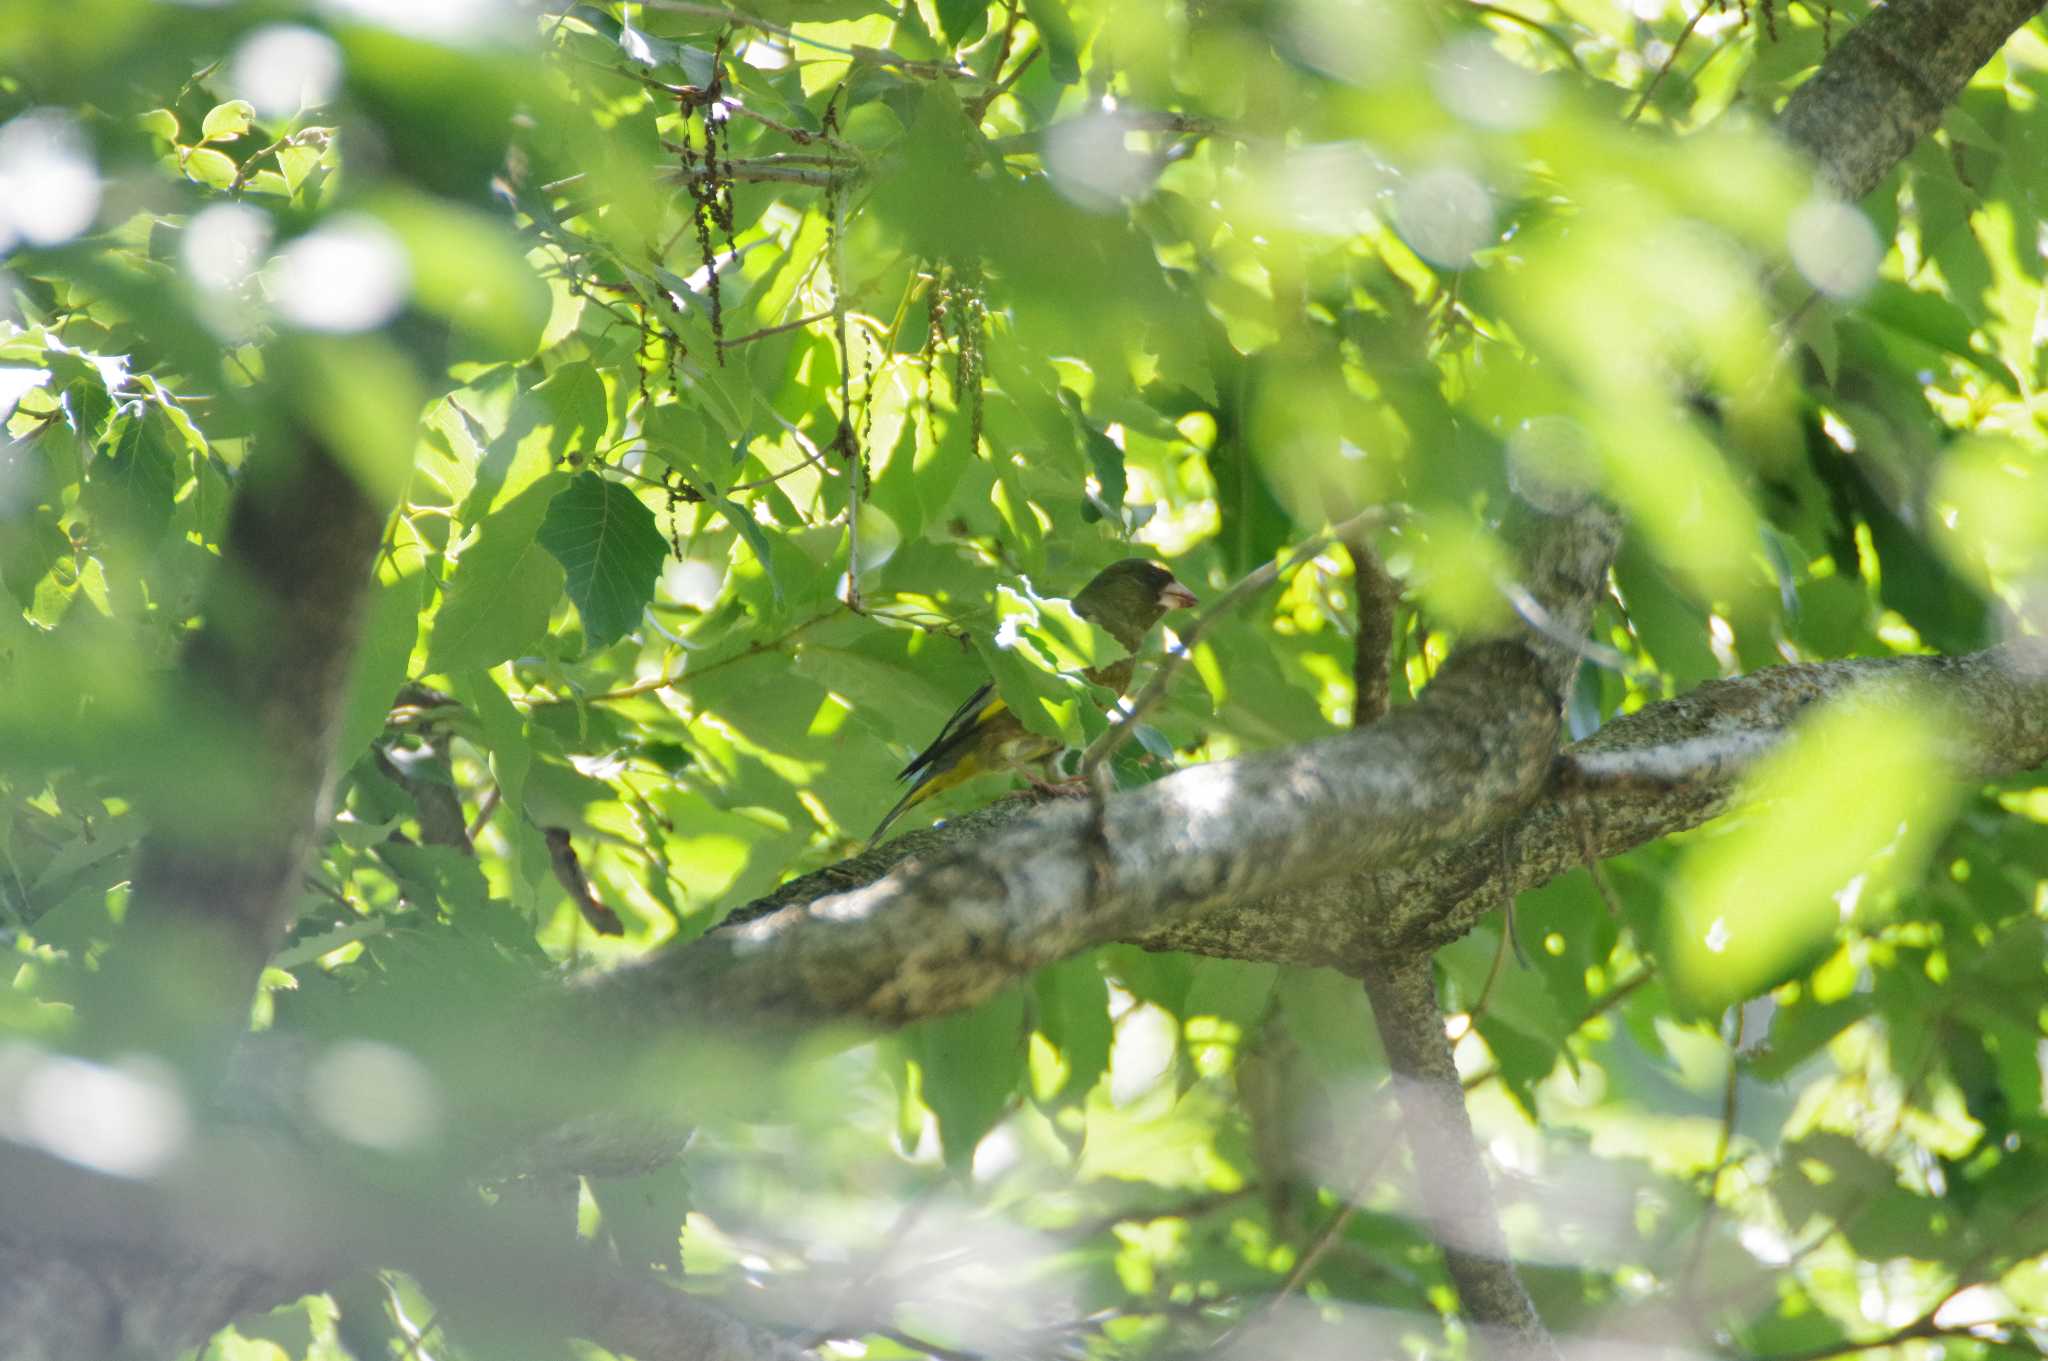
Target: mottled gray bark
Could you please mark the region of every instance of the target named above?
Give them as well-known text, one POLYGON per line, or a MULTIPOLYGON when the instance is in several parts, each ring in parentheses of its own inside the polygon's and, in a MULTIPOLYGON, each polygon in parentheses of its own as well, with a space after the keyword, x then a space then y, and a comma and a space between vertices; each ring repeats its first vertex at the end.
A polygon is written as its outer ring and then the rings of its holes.
POLYGON ((632 1001, 727 1015, 734 1010, 799 1019, 851 1018, 890 1025, 970 1005, 1042 965, 1181 913, 1272 893, 1466 838, 1524 806, 1542 786, 1554 757, 1559 701, 1539 663, 1518 644, 1502 642, 1461 650, 1420 699, 1367 731, 1184 771, 1106 802, 1102 844, 1088 837, 1088 809, 1057 804, 976 844, 920 855, 869 887, 751 921, 615 977, 607 986, 632 1001))
MULTIPOLYGON (((1468 928, 1472 914, 1576 864, 1696 824, 1726 807, 1736 774, 1813 698, 1882 668, 1925 667, 1932 685, 1968 695, 1981 726, 1959 742, 1958 768, 1982 774, 2026 768, 2048 757, 2048 687, 2039 646, 2017 647, 1953 662, 1868 662, 1764 673, 1612 725, 1551 783, 1557 712, 1612 544, 1613 526, 1593 508, 1535 523, 1521 540, 1528 592, 1544 613, 1525 637, 1464 650, 1422 701, 1367 732, 1182 774, 1108 803, 1105 864, 1082 835, 1083 810, 994 811, 901 843, 915 856, 866 886, 893 847, 825 873, 838 895, 806 901, 819 876, 777 895, 772 909, 580 996, 580 1005, 728 1009, 796 1017, 853 1016, 884 1024, 967 1004, 1048 961, 1100 940, 1366 968, 1407 956, 1385 1005, 1402 1031, 1435 1015, 1417 984, 1420 953, 1468 928), (1380 894, 1376 911, 1360 913, 1358 876, 1369 870, 1380 894), (957 832, 969 827, 990 833, 971 846, 957 832)), ((277 798, 239 846, 157 840, 137 877, 139 919, 209 944, 192 953, 203 986, 156 1009, 192 1036, 231 1022, 277 934, 329 772, 333 715, 366 575, 357 509, 335 522, 245 496, 223 574, 242 562, 257 590, 275 592, 275 637, 204 640, 189 663, 195 679, 212 678, 270 744, 277 798)), ((336 1268, 333 1254, 252 1262, 191 1231, 208 1217, 154 1190, 107 1221, 77 1210, 98 1195, 45 1166, 0 1178, 0 1359, 176 1353, 242 1309, 273 1303, 336 1268), (60 1221, 23 1203, 53 1187, 74 1189, 60 1221)), ((1895 0, 1850 32, 1785 110, 1780 128, 1837 191, 1856 198, 1879 183, 1970 76, 2039 5, 2008 0, 1895 0)), ((778 1344, 638 1277, 538 1270, 539 1261, 477 1248, 471 1266, 517 1273, 573 1329, 646 1357, 786 1356, 778 1344)), ((1474 1317, 1526 1318, 1523 1303, 1460 1279, 1474 1317)), ((652 1011, 625 1011, 628 1027, 651 1025, 652 1011)))
POLYGON ((1467 1314, 1480 1326, 1487 1350, 1502 1361, 1559 1356, 1511 1262, 1445 1030, 1429 955, 1405 955, 1367 969, 1363 979, 1392 1074, 1421 1205, 1467 1314))
MULTIPOLYGON (((1327 877, 1295 890, 1229 899, 1200 912, 1169 905, 1115 937, 1139 945, 1239 959, 1358 970, 1391 953, 1432 949, 1464 934, 1485 910, 1597 858, 1606 858, 1701 824, 1728 809, 1745 771, 1784 740, 1795 721, 1816 703, 1867 685, 1910 705, 1945 704, 1960 716, 1947 749, 1958 779, 2011 775, 2048 762, 2048 641, 2025 640, 1968 656, 1872 658, 1773 668, 1717 683, 1616 719, 1590 738, 1565 748, 1538 802, 1501 826, 1430 849, 1418 842, 1370 871, 1327 877)), ((1072 812, 1011 799, 789 883, 734 914, 774 933, 808 930, 812 918, 838 919, 840 947, 855 956, 869 952, 859 935, 872 930, 875 954, 893 930, 891 901, 915 891, 923 866, 960 863, 985 854, 1026 855, 1072 812)), ((1004 933, 1005 948, 1030 956, 1050 947, 1004 933)), ((1050 936, 1088 934, 1081 922, 1047 921, 1050 936)), ((679 956, 646 966, 654 972, 673 966, 679 956)), ((939 968, 938 955, 926 952, 922 968, 939 968)), ((620 979, 598 988, 649 986, 620 979)))
POLYGON ((623 1268, 577 1242, 566 1218, 533 1214, 507 1200, 486 1208, 457 1178, 408 1180, 420 1173, 385 1167, 359 1180, 283 1136, 231 1135, 200 1141, 176 1172, 146 1183, 102 1176, 0 1145, 0 1218, 11 1230, 0 1242, 0 1357, 8 1361, 64 1361, 176 1355, 179 1338, 201 1340, 240 1313, 270 1309, 371 1264, 408 1271, 426 1282, 457 1334, 489 1336, 493 1327, 525 1340, 578 1335, 645 1361, 794 1361, 811 1354, 694 1298, 657 1274, 623 1268))
POLYGON ((1817 167, 1823 180, 1844 199, 1856 200, 1873 190, 1927 133, 1932 132, 1969 79, 1993 57, 2016 30, 2043 7, 2039 0, 1894 0, 1879 7, 1841 38, 1814 76, 1792 94, 1778 120, 1779 134, 1817 167))

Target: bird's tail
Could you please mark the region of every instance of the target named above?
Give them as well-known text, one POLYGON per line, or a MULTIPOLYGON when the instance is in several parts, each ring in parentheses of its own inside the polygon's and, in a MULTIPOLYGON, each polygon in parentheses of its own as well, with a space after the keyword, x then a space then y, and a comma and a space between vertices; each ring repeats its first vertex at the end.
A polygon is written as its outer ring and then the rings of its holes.
POLYGON ((864 850, 871 850, 879 843, 887 829, 906 811, 934 791, 930 787, 930 781, 920 778, 885 815, 865 843, 864 850))

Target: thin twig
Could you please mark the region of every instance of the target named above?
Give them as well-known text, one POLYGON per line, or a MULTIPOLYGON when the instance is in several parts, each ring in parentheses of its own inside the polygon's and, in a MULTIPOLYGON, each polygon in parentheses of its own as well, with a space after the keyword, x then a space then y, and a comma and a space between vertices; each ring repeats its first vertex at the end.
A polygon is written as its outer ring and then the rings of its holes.
POLYGON ((305 146, 321 146, 324 150, 324 144, 332 133, 332 129, 325 126, 312 126, 281 137, 251 154, 238 168, 226 189, 229 195, 238 195, 261 161, 288 147, 305 146))
POLYGON ((820 321, 831 319, 832 313, 826 312, 767 327, 733 339, 722 339, 715 342, 722 348, 731 348, 768 338, 814 324, 820 321))
POLYGON ((1728 1041, 1728 1068, 1724 1083, 1720 1126, 1712 1169, 1706 1188, 1706 1203, 1694 1233, 1686 1261, 1679 1275, 1681 1294, 1688 1299, 1694 1295, 1698 1273, 1704 1258, 1707 1243, 1720 1212, 1720 1191, 1733 1144, 1734 1126, 1737 1118, 1744 1011, 1738 1006, 1733 1012, 1732 1033, 1728 1041))
POLYGON ((1586 73, 1583 64, 1568 40, 1536 19, 1482 0, 1467 0, 1468 5, 1475 11, 1496 17, 1525 28, 1543 38, 1559 50, 1577 72, 1586 73))
POLYGON ((729 113, 747 118, 787 137, 801 145, 819 141, 854 158, 858 155, 855 148, 825 132, 800 128, 780 121, 747 107, 734 96, 728 95, 723 104, 729 113))
MULTIPOLYGON (((729 168, 721 167, 732 180, 749 182, 788 183, 819 187, 829 187, 846 177, 808 166, 749 163, 737 163, 729 168)), ((661 172, 662 178, 679 183, 685 182, 691 173, 670 167, 661 172)))
POLYGON ((1009 74, 992 86, 979 97, 974 107, 975 117, 973 121, 978 126, 989 105, 998 97, 1007 91, 1041 54, 1043 48, 1035 43, 1018 62, 1009 74))
MULTIPOLYGON (((1573 1025, 1567 1037, 1576 1033, 1597 1018, 1626 1000, 1654 977, 1654 971, 1646 967, 1632 974, 1607 992, 1583 1013, 1573 1025)), ((1488 1064, 1462 1079, 1463 1090, 1470 1091, 1486 1084, 1500 1075, 1498 1064, 1488 1064)))
POLYGON ((1671 69, 1684 45, 1708 11, 1706 0, 1701 0, 1700 8, 1688 21, 1673 44, 1665 60, 1641 92, 1637 102, 1623 121, 1632 124, 1640 117, 1658 86, 1671 69))
POLYGON ((778 648, 834 615, 834 611, 813 616, 774 639, 756 642, 740 652, 699 667, 686 667, 682 672, 665 672, 660 676, 611 691, 589 696, 549 696, 534 700, 530 707, 537 708, 576 703, 581 704, 613 702, 634 698, 675 686, 685 681, 702 677, 739 662, 778 648))
POLYGON ((1008 85, 995 79, 1001 77, 1003 65, 1009 58, 1022 7, 1021 0, 1007 0, 1008 15, 1000 40, 995 59, 990 68, 992 83, 989 89, 969 103, 967 113, 970 124, 978 127, 992 101, 1008 85))
POLYGON ((983 1361, 983 1354, 943 1346, 894 1327, 884 1327, 876 1330, 876 1334, 909 1349, 941 1361, 983 1361))
POLYGON ((477 810, 466 832, 468 839, 473 843, 485 828, 494 812, 502 796, 502 788, 494 781, 479 799, 477 810))
POLYGON ((1333 544, 1386 522, 1394 512, 1388 507, 1373 507, 1304 542, 1283 560, 1271 561, 1252 571, 1203 610, 1181 640, 1179 648, 1167 655, 1148 685, 1129 709, 1085 750, 1079 770, 1083 776, 1093 776, 1135 732, 1136 726, 1162 703, 1178 675, 1210 628, 1236 607, 1333 544))
POLYGON ((1345 540, 1345 547, 1353 562, 1356 626, 1353 663, 1354 700, 1353 728, 1370 726, 1386 714, 1390 700, 1390 662, 1400 585, 1388 572, 1367 539, 1362 535, 1345 540))
POLYGON ((1275 1313, 1294 1292, 1301 1288, 1342 1236, 1344 1230, 1356 1215, 1381 1168, 1396 1145, 1392 1137, 1382 1140, 1375 1155, 1361 1172, 1353 1192, 1305 1250, 1278 1290, 1262 1306, 1257 1314, 1248 1316, 1210 1347, 1212 1352, 1221 1350, 1225 1343, 1241 1335, 1249 1327, 1275 1313))

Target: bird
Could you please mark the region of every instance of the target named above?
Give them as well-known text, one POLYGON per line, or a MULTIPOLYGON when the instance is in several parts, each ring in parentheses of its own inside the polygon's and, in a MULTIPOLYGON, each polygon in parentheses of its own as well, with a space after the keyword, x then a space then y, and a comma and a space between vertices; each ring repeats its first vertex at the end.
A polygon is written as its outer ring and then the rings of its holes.
MULTIPOLYGON (((898 781, 910 780, 910 787, 879 823, 866 843, 871 849, 902 814, 919 803, 986 771, 1022 769, 1059 752, 1061 743, 1031 730, 1010 710, 992 681, 983 684, 950 716, 932 742, 899 771, 898 781)), ((1171 610, 1196 606, 1198 598, 1163 565, 1148 558, 1126 558, 1100 571, 1071 599, 1076 614, 1106 631, 1131 654, 1135 654, 1158 621, 1171 610)), ((1127 689, 1136 661, 1132 655, 1085 672, 1088 679, 1121 695, 1127 689)))

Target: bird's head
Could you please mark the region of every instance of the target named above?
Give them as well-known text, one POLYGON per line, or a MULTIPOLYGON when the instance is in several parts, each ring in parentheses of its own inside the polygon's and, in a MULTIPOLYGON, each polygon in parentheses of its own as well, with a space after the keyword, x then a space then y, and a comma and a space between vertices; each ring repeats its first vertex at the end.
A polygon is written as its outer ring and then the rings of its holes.
POLYGON ((1128 558, 1113 564, 1096 575, 1072 600, 1077 614, 1107 631, 1130 651, 1137 651, 1154 625, 1170 610, 1195 606, 1198 598, 1162 564, 1146 558, 1128 558))

